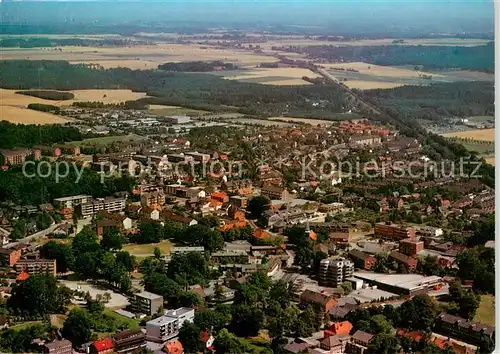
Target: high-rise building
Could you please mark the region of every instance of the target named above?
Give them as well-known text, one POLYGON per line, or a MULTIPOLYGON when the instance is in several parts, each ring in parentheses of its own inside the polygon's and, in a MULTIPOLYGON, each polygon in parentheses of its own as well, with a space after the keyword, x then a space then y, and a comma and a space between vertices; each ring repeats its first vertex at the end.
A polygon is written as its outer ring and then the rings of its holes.
POLYGON ((319 275, 319 281, 320 285, 325 286, 338 287, 348 278, 353 276, 354 268, 354 263, 351 261, 344 258, 328 258, 324 259, 320 262, 319 275))

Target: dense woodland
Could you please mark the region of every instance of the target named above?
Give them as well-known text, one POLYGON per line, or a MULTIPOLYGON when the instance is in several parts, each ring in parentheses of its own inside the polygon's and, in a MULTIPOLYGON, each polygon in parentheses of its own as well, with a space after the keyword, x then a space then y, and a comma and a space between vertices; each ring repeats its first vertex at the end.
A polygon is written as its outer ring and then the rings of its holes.
POLYGON ((55 143, 61 143, 73 141, 78 141, 82 140, 83 136, 77 128, 55 124, 49 125, 29 125, 15 124, 5 121, 1 121, 0 124, 0 148, 9 149, 16 147, 32 147, 36 145, 51 145, 55 143))
POLYGON ((315 58, 322 58, 334 61, 345 62, 365 62, 378 65, 416 65, 423 66, 423 69, 435 69, 456 68, 488 72, 494 72, 494 42, 490 42, 486 45, 470 47, 460 46, 421 46, 397 45, 375 46, 328 46, 324 45, 318 46, 296 47, 291 47, 279 48, 287 51, 305 53, 315 58))
POLYGON ((16 94, 21 94, 25 95, 39 98, 43 99, 52 100, 56 101, 69 100, 74 98, 74 94, 70 92, 64 92, 49 90, 29 90, 27 91, 17 91, 16 94))
POLYGON ((57 114, 60 112, 60 108, 57 106, 44 104, 38 103, 30 103, 32 104, 28 104, 27 108, 30 109, 39 111, 44 112, 49 112, 57 114))
POLYGON ((494 84, 490 82, 458 82, 454 83, 445 83, 433 84, 426 86, 405 86, 389 89, 380 89, 359 91, 359 94, 373 102, 378 106, 390 107, 398 111, 406 119, 439 119, 445 117, 464 117, 488 115, 493 117, 494 113, 494 84))
POLYGON ((224 70, 231 70, 235 69, 235 65, 231 63, 225 63, 221 61, 203 62, 205 61, 192 61, 190 62, 169 62, 158 66, 158 69, 167 71, 178 72, 210 72, 216 70, 217 68, 221 68, 224 70))

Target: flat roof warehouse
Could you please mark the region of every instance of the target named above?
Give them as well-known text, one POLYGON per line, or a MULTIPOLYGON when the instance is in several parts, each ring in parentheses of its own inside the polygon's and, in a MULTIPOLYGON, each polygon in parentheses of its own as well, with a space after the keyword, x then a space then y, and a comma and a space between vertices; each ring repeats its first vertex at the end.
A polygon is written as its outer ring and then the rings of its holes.
POLYGON ((443 282, 442 278, 438 276, 424 276, 416 274, 382 274, 367 272, 354 272, 353 276, 372 284, 377 285, 382 289, 400 294, 414 295, 425 294, 430 290, 430 288, 440 284, 443 282))

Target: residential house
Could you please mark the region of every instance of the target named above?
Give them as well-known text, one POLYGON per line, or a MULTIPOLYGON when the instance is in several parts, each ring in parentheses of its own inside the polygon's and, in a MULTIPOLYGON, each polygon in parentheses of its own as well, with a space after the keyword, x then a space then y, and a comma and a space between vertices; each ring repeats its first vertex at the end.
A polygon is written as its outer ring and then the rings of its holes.
POLYGON ((10 165, 19 165, 24 163, 27 157, 31 155, 31 151, 29 149, 19 148, 18 149, 8 150, 4 149, 0 149, 0 155, 3 156, 3 164, 5 165, 9 164, 10 165))
POLYGON ((364 252, 357 249, 353 249, 349 251, 349 255, 351 259, 354 263, 356 267, 367 270, 370 270, 376 262, 376 258, 364 252))
POLYGON ((120 332, 111 335, 111 340, 113 343, 114 348, 114 352, 119 353, 128 353, 133 352, 142 347, 146 345, 146 335, 139 329, 133 329, 131 330, 127 330, 120 332))
POLYGON ((64 339, 62 340, 58 340, 48 343, 44 344, 42 349, 44 353, 53 354, 73 354, 73 352, 72 343, 68 340, 64 339))
POLYGON ((225 182, 222 183, 221 188, 222 190, 227 192, 231 194, 236 194, 239 196, 251 196, 253 193, 253 185, 251 180, 247 179, 243 179, 241 180, 232 180, 225 182))
POLYGON ((146 192, 141 195, 141 205, 146 207, 150 207, 154 208, 155 207, 161 206, 166 203, 165 202, 166 198, 165 194, 162 190, 158 190, 156 191, 146 192))
POLYGON ((114 352, 113 341, 109 338, 105 338, 98 340, 94 341, 90 347, 90 353, 95 354, 95 353, 104 354, 110 354, 114 352))
POLYGON ((404 239, 399 242, 399 252, 400 252, 408 256, 414 256, 424 249, 424 242, 419 240, 416 240, 408 238, 409 239, 404 239))
POLYGON ((406 271, 411 272, 416 270, 417 264, 417 260, 414 258, 406 255, 397 251, 392 251, 389 255, 389 259, 396 261, 396 263, 405 269, 406 271))
POLYGON ((333 296, 323 292, 318 292, 311 290, 307 289, 302 292, 300 296, 300 302, 304 304, 312 305, 313 304, 319 304, 325 313, 329 312, 337 303, 337 300, 333 296))
POLYGON ((165 209, 161 211, 160 215, 160 219, 172 221, 177 222, 179 222, 186 225, 187 226, 192 226, 197 224, 198 222, 194 219, 189 217, 185 217, 181 215, 175 213, 169 210, 165 209))
POLYGON ((348 245, 350 240, 350 236, 349 232, 339 232, 333 231, 328 234, 329 241, 333 243, 339 245, 348 245))
POLYGON ((494 339, 495 335, 495 326, 474 322, 460 317, 442 313, 437 317, 434 330, 439 333, 457 338, 475 344, 480 344, 482 336, 485 336, 494 339))
POLYGON ((305 352, 311 346, 309 343, 301 342, 291 342, 284 347, 284 351, 287 353, 297 354, 305 352))
POLYGON ((327 329, 325 329, 324 334, 325 338, 329 336, 344 335, 349 335, 349 334, 353 327, 351 323, 348 321, 342 321, 340 322, 335 322, 327 329))
POLYGON ((164 345, 164 349, 163 351, 167 354, 182 354, 184 353, 184 349, 181 342, 179 340, 175 340, 173 341, 169 341, 164 345))
POLYGON ((2 264, 7 265, 11 267, 15 265, 19 260, 21 257, 22 253, 22 249, 20 248, 0 248, 0 259, 2 263, 2 264))
POLYGON ((347 343, 345 352, 351 354, 363 354, 367 351, 369 343, 375 336, 371 334, 360 330, 358 330, 351 336, 351 342, 347 343))
POLYGON ((281 187, 273 185, 264 185, 261 189, 261 194, 269 198, 270 199, 275 199, 282 200, 286 199, 286 193, 287 193, 285 189, 281 187))

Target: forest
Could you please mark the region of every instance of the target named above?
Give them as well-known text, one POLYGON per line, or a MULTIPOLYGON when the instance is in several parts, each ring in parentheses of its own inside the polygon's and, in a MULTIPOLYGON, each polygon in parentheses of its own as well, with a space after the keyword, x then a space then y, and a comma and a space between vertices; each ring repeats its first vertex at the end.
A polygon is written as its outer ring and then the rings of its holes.
POLYGON ((74 94, 70 92, 64 92, 49 90, 29 90, 27 91, 17 91, 16 94, 21 94, 25 95, 39 98, 43 99, 52 100, 56 101, 69 100, 74 98, 74 94))
POLYGON ((56 114, 57 114, 60 112, 60 108, 57 106, 44 104, 36 103, 30 103, 32 104, 28 104, 27 108, 30 109, 45 112, 52 112, 56 114))
POLYGON ((231 63, 225 63, 221 61, 203 62, 205 61, 192 61, 190 62, 169 62, 158 66, 158 70, 162 70, 176 72, 209 72, 217 70, 217 68, 222 68, 222 70, 231 70, 235 69, 235 65, 231 63))
POLYGON ((439 69, 456 68, 486 72, 490 73, 494 72, 494 42, 490 42, 482 46, 466 47, 462 46, 419 46, 401 45, 369 46, 341 46, 343 47, 322 45, 302 47, 279 47, 280 50, 303 53, 315 58, 322 58, 334 61, 343 62, 365 62, 378 65, 416 65, 423 66, 423 69, 439 69))
POLYGON ((15 124, 5 121, 0 121, 0 135, 3 139, 0 139, 0 148, 9 149, 16 147, 32 147, 36 145, 51 145, 55 143, 62 143, 72 141, 79 141, 83 139, 83 135, 74 127, 64 126, 56 124, 50 125, 29 125, 15 124))
POLYGON ((377 105, 380 105, 398 110, 403 116, 419 119, 439 119, 445 117, 466 117, 482 115, 494 116, 494 84, 490 82, 457 82, 455 83, 438 83, 425 86, 405 86, 389 89, 381 89, 358 91, 359 94, 373 102, 377 105))

